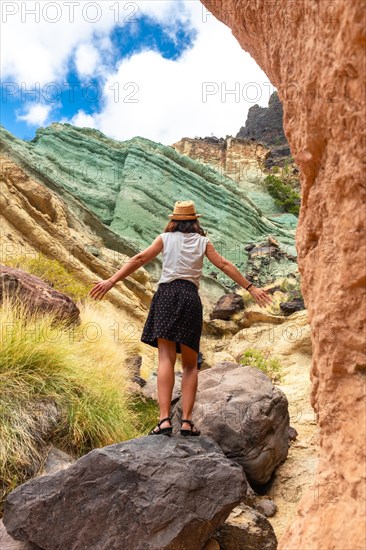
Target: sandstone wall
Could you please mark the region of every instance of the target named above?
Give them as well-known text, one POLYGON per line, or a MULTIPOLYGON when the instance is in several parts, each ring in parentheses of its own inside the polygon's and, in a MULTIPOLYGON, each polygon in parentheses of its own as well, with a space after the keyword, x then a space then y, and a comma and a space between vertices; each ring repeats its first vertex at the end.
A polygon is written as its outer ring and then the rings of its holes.
POLYGON ((231 178, 243 187, 251 172, 255 175, 262 176, 261 168, 264 162, 265 156, 269 149, 261 144, 247 139, 243 139, 230 137, 221 141, 215 141, 208 139, 201 139, 185 138, 171 145, 181 154, 186 155, 200 162, 209 164, 221 173, 231 178))
POLYGON ((311 403, 317 414, 320 432, 320 457, 316 483, 300 502, 296 517, 278 545, 281 550, 357 550, 365 547, 364 507, 365 469, 365 352, 365 220, 364 156, 365 146, 365 49, 365 0, 335 0, 331 2, 312 0, 224 0, 201 0, 208 10, 230 27, 241 45, 256 60, 277 89, 284 108, 284 129, 296 162, 301 170, 302 204, 296 238, 302 289, 312 329, 313 350, 311 403))
MULTIPOLYGON (((103 237, 97 234, 99 221, 94 217, 94 232, 82 221, 81 216, 77 217, 63 200, 45 186, 33 179, 4 154, 0 154, 0 182, 1 186, 0 203, 0 263, 7 265, 16 258, 24 259, 29 258, 36 259, 40 252, 51 258, 57 260, 70 272, 77 276, 80 281, 92 288, 92 281, 108 277, 118 269, 123 262, 128 260, 128 256, 117 254, 105 247, 103 237), (94 257, 89 248, 96 248, 99 252, 99 258, 94 257)), ((142 325, 146 316, 146 309, 150 304, 152 293, 149 274, 143 267, 110 290, 109 300, 119 311, 127 322, 134 322, 138 326, 142 325)))

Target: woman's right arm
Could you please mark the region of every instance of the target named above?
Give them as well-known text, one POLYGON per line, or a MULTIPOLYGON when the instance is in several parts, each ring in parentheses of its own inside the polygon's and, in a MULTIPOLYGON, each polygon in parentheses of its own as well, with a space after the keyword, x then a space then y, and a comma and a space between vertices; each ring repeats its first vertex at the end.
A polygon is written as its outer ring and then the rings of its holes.
MULTIPOLYGON (((240 272, 233 263, 228 260, 218 253, 213 244, 209 241, 206 246, 206 255, 210 262, 237 283, 245 289, 251 284, 240 272)), ((265 307, 273 301, 271 296, 269 296, 265 290, 256 287, 253 285, 247 290, 261 307, 265 307)))

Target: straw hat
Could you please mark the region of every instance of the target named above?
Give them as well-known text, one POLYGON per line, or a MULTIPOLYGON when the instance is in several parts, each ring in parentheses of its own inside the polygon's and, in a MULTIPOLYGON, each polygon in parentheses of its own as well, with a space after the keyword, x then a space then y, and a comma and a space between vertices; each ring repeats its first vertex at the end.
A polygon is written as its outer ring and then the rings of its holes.
POLYGON ((176 201, 175 204, 174 209, 172 214, 169 214, 169 217, 176 221, 181 220, 188 220, 195 219, 203 215, 201 214, 196 214, 196 211, 194 203, 191 199, 187 201, 176 201))

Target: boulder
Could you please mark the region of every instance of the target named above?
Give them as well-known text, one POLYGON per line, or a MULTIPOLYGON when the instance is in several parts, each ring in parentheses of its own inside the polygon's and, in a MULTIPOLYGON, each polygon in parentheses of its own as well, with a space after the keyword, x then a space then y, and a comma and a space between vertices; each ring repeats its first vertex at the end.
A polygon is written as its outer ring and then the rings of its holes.
POLYGON ((0 519, 0 546, 1 550, 34 550, 34 545, 26 542, 16 541, 8 534, 3 523, 0 519))
MULTIPOLYGON (((227 457, 234 460, 242 466, 249 481, 255 484, 265 484, 278 464, 286 459, 289 446, 289 421, 288 402, 284 393, 274 385, 264 373, 254 367, 241 365, 234 362, 224 362, 216 365, 210 369, 200 372, 196 397, 193 413, 193 419, 202 434, 212 437, 219 445, 227 457)), ((179 429, 182 412, 180 398, 174 406, 173 429, 179 429)))
POLYGON ((138 354, 134 354, 136 355, 127 356, 124 363, 126 368, 130 375, 131 381, 138 385, 141 388, 146 385, 146 380, 141 377, 142 356, 138 354))
POLYGON ((234 292, 229 292, 223 296, 219 299, 210 315, 210 319, 215 319, 230 320, 232 315, 237 312, 244 309, 244 302, 242 297, 238 294, 234 292))
POLYGON ((265 516, 253 509, 247 506, 241 506, 242 509, 241 514, 234 519, 229 518, 216 532, 214 538, 220 544, 220 548, 227 550, 277 550, 277 539, 272 526, 265 516))
POLYGON ((286 316, 290 315, 297 311, 304 310, 305 308, 304 300, 301 298, 293 298, 295 299, 285 302, 280 302, 280 308, 281 310, 284 314, 286 316))
POLYGON ((297 436, 298 436, 298 432, 297 431, 294 427, 290 426, 289 429, 289 437, 290 441, 292 441, 296 440, 297 436))
POLYGON ((141 437, 92 450, 65 469, 54 474, 33 479, 19 486, 9 494, 5 502, 3 521, 8 533, 15 539, 30 543, 45 550, 64 550, 68 549, 109 550, 176 550, 201 549, 212 536, 215 530, 227 519, 231 510, 245 498, 247 485, 242 468, 224 456, 220 448, 210 437, 186 438, 157 435, 141 437))
POLYGON ((71 324, 80 322, 80 310, 72 299, 65 294, 56 290, 41 278, 30 274, 20 269, 10 267, 0 264, 0 302, 2 302, 4 294, 12 298, 17 298, 22 302, 26 302, 31 312, 37 313, 50 312, 54 313, 56 318, 71 324))
POLYGON ((273 500, 267 498, 263 498, 261 499, 255 503, 254 508, 255 508, 263 515, 267 517, 271 517, 275 515, 278 509, 277 505, 276 504, 273 500))
MULTIPOLYGON (((45 461, 43 467, 37 475, 40 476, 51 474, 69 467, 74 460, 72 456, 55 447, 52 444, 45 461)), ((40 548, 28 542, 16 541, 8 534, 1 519, 0 522, 0 550, 30 550, 40 548)))

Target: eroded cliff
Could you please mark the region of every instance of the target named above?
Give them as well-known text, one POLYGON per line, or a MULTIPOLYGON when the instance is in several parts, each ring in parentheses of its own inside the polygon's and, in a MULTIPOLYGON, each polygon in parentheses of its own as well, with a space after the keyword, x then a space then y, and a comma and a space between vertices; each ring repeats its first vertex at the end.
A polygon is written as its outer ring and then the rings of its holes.
MULTIPOLYGON (((3 149, 9 159, 18 164, 24 172, 57 193, 77 216, 93 227, 95 218, 100 232, 104 231, 107 246, 129 256, 149 246, 169 221, 168 215, 172 210, 175 201, 194 197, 197 211, 202 214, 201 224, 220 252, 236 264, 239 270, 245 271, 249 255, 244 246, 253 243, 258 244, 269 236, 274 237, 290 255, 297 256, 294 240, 297 218, 292 215, 281 214, 275 208, 262 210, 260 200, 258 205, 249 197, 244 187, 238 187, 233 180, 211 167, 179 153, 172 147, 162 145, 141 137, 121 142, 109 138, 97 130, 75 127, 69 124, 55 123, 46 128, 40 128, 32 141, 26 142, 16 138, 2 127, 0 132, 3 149)), ((203 269, 202 288, 213 299, 218 298, 231 282, 221 271, 212 276, 213 265, 205 260, 203 269)), ((273 261, 269 267, 267 280, 272 281, 294 270, 293 262, 284 258, 281 262, 273 261)), ((145 266, 155 283, 158 279, 161 257, 145 266)))
MULTIPOLYGON (((92 282, 96 276, 107 278, 129 258, 127 247, 124 254, 110 248, 105 243, 110 238, 116 247, 124 248, 124 241, 108 235, 108 230, 80 204, 74 203, 79 208, 78 215, 55 193, 28 175, 14 162, 5 155, 0 155, 1 179, 1 209, 0 262, 7 266, 17 258, 36 258, 39 252, 58 261, 81 281, 92 288, 92 282), (89 221, 89 226, 83 219, 83 214, 89 221)), ((141 268, 110 291, 110 300, 120 311, 126 320, 142 324, 152 296, 152 288, 149 275, 144 268, 141 268)))
POLYGON ((306 302, 311 326, 314 351, 311 373, 312 386, 310 400, 316 412, 319 426, 320 458, 315 486, 302 498, 297 511, 297 516, 285 533, 279 545, 279 549, 320 550, 327 548, 354 550, 364 548, 365 540, 364 506, 365 492, 365 391, 364 378, 366 361, 364 349, 365 327, 365 191, 364 187, 365 105, 365 2, 361 0, 340 0, 331 3, 314 0, 263 2, 248 0, 201 0, 208 10, 229 27, 243 48, 251 54, 276 87, 284 109, 284 128, 293 156, 301 171, 302 203, 296 237, 302 292, 306 302))

